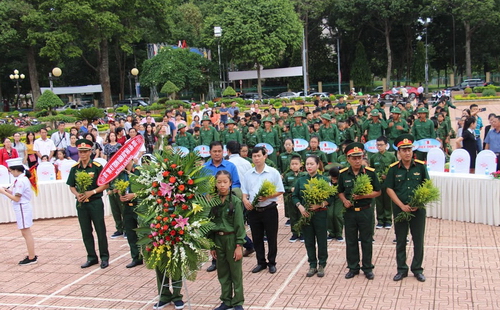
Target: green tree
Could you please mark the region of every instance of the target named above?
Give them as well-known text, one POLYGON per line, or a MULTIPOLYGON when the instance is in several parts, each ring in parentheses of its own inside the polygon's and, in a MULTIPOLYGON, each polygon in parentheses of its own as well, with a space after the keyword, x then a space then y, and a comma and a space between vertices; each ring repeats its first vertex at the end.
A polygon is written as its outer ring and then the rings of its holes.
POLYGON ((254 1, 240 0, 224 0, 217 3, 216 14, 207 18, 205 25, 206 42, 209 46, 216 47, 217 42, 213 35, 213 26, 219 26, 223 29, 220 43, 228 55, 230 60, 235 64, 254 64, 257 70, 259 98, 262 98, 261 66, 268 67, 275 65, 279 62, 286 49, 300 46, 302 39, 302 26, 290 0, 258 0, 254 1))
POLYGON ((236 91, 230 86, 228 86, 224 91, 222 95, 222 96, 226 97, 224 96, 236 96, 236 91))
POLYGON ((64 106, 64 102, 56 95, 51 91, 50 90, 46 90, 39 98, 37 104, 37 109, 41 110, 45 109, 51 112, 53 108, 64 106))
POLYGON ((356 46, 356 52, 354 61, 352 65, 351 72, 351 79, 353 80, 354 84, 357 88, 363 88, 365 92, 366 90, 372 83, 372 78, 370 69, 370 65, 367 59, 364 46, 361 42, 358 42, 356 46))
POLYGON ((412 82, 416 83, 419 82, 423 82, 425 79, 425 47, 423 42, 419 41, 416 46, 416 47, 413 64, 411 72, 411 78, 412 82))
POLYGON ((163 93, 167 94, 169 97, 169 99, 172 99, 172 95, 174 95, 175 98, 175 93, 179 91, 180 89, 173 83, 169 80, 163 86, 160 92, 163 93))

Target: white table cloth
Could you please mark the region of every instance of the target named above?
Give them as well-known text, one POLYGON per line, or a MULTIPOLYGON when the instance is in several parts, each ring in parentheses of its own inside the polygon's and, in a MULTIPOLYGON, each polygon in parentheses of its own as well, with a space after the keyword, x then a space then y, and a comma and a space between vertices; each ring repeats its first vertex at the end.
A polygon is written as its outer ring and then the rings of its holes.
POLYGON ((439 202, 430 205, 427 209, 427 215, 431 217, 449 220, 471 222, 492 225, 500 225, 500 180, 493 179, 489 176, 483 175, 465 174, 438 172, 431 171, 429 174, 434 183, 441 190, 441 198, 439 202))
MULTIPOLYGON (((70 191, 69 187, 65 181, 59 180, 54 181, 42 182, 38 182, 38 196, 33 195, 32 201, 33 211, 33 219, 54 218, 77 216, 76 203, 75 197, 70 191)), ((16 220, 10 199, 0 194, 0 223, 15 222, 16 220)), ((103 197, 105 216, 110 214, 109 200, 105 192, 103 197)), ((3 184, 2 186, 8 186, 8 184, 3 184)))

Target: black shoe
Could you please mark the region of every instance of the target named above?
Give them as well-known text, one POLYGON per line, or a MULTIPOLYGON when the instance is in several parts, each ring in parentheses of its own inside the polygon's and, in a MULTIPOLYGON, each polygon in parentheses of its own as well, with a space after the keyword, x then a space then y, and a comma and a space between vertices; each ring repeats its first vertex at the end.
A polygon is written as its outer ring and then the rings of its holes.
POLYGON ((267 266, 263 265, 257 265, 252 269, 252 273, 257 273, 263 270, 267 269, 267 266))
POLYGON ((365 277, 369 280, 373 280, 374 278, 374 273, 370 271, 371 272, 365 272, 365 277))
POLYGON ((123 236, 123 232, 117 231, 115 232, 111 235, 111 238, 117 238, 121 236, 123 236))
POLYGON ((37 257, 36 255, 33 259, 29 259, 29 256, 26 256, 23 260, 19 261, 18 265, 25 265, 36 264, 37 262, 37 257))
POLYGON ((394 277, 393 280, 395 281, 399 281, 408 276, 408 274, 406 273, 402 273, 398 272, 394 277))
POLYGON ((212 272, 216 270, 217 269, 216 264, 212 264, 205 270, 208 272, 212 272))
POLYGON ((255 249, 253 248, 251 249, 245 249, 243 252, 243 257, 247 257, 251 254, 255 252, 255 249))
POLYGON ((104 269, 108 267, 109 265, 109 264, 108 260, 103 260, 100 265, 101 269, 104 269))
POLYGON ((277 270, 275 265, 270 265, 269 268, 269 273, 273 274, 276 273, 277 270))
POLYGON ((86 261, 82 266, 81 264, 81 268, 87 268, 93 265, 99 264, 98 263, 98 261, 86 261))
POLYGON ((414 275, 419 282, 425 282, 426 280, 425 276, 422 274, 416 274, 414 275))
POLYGON ((359 274, 359 271, 349 271, 345 276, 346 279, 350 279, 359 274))
POLYGON ((153 309, 157 310, 155 309, 162 309, 168 305, 170 305, 171 302, 168 302, 160 301, 154 305, 153 308, 153 309))
POLYGON ((132 262, 127 265, 126 264, 126 268, 132 268, 143 264, 143 261, 142 260, 138 260, 138 261, 133 260, 132 262))

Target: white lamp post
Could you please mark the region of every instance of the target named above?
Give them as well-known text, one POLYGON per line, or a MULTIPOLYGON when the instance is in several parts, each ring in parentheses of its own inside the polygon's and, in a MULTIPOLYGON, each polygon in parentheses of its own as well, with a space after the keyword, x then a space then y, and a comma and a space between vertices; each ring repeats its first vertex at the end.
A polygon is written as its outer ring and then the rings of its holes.
POLYGON ((20 88, 19 81, 24 79, 25 77, 25 75, 24 74, 20 74, 18 70, 16 69, 12 72, 14 73, 9 75, 10 79, 16 82, 17 95, 16 100, 16 109, 20 108, 19 107, 19 106, 20 88))
POLYGON ((62 70, 58 67, 54 67, 50 73, 49 71, 49 78, 50 88, 51 92, 54 92, 53 87, 53 81, 62 75, 62 70))

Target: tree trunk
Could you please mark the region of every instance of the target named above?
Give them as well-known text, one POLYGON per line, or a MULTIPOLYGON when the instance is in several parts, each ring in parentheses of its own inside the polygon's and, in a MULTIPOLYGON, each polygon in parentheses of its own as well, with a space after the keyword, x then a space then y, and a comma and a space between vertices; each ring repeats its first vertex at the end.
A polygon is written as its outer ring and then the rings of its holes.
POLYGON ((99 76, 103 92, 102 91, 102 96, 104 103, 104 107, 112 107, 112 98, 110 82, 109 71, 109 47, 108 43, 105 39, 100 42, 100 47, 98 52, 99 54, 99 64, 98 68, 99 76))
POLYGON ((261 101, 262 103, 262 92, 261 75, 261 70, 259 62, 258 61, 256 62, 257 72, 258 85, 257 87, 258 97, 261 101))
POLYGON ((471 44, 472 32, 470 27, 470 23, 468 21, 464 21, 464 25, 466 38, 465 43, 465 50, 466 56, 465 54, 466 68, 466 75, 469 79, 472 78, 471 59, 471 44))
POLYGON ((309 93, 310 85, 309 73, 309 69, 308 44, 308 37, 309 39, 308 31, 309 33, 308 26, 308 12, 306 12, 305 21, 305 29, 304 33, 305 39, 304 37, 305 49, 305 61, 307 70, 306 81, 306 85, 307 89, 304 89, 304 94, 305 92, 309 93))
POLYGON ((120 86, 119 100, 121 100, 125 98, 125 73, 126 71, 125 66, 126 68, 125 54, 121 52, 119 47, 117 43, 114 46, 115 54, 117 65, 117 67, 119 71, 119 88, 120 86))
POLYGON ((390 27, 389 23, 386 19, 385 22, 385 38, 386 42, 387 58, 387 64, 386 81, 388 86, 390 86, 391 79, 392 63, 392 54, 390 42, 390 27))
POLYGON ((33 109, 34 110, 35 110, 35 106, 37 101, 41 94, 40 88, 38 80, 38 76, 35 56, 36 54, 33 46, 29 46, 26 51, 27 52, 26 57, 27 55, 28 68, 32 95, 33 109))

